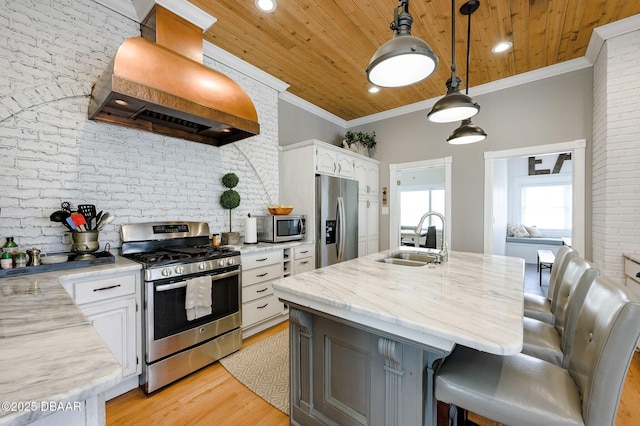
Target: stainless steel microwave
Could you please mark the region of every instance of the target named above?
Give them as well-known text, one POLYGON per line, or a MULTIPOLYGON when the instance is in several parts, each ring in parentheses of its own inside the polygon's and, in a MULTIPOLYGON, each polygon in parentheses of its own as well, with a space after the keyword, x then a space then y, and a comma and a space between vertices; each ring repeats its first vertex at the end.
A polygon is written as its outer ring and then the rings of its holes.
POLYGON ((256 216, 257 232, 257 240, 263 242, 271 242, 273 243, 300 240, 304 239, 306 230, 306 219, 304 215, 269 215, 265 216, 256 216))

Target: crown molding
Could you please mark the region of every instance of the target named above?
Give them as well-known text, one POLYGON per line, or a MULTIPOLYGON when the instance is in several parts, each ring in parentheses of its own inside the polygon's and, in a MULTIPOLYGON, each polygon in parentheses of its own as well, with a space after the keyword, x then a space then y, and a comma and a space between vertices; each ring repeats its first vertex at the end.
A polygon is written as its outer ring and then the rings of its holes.
POLYGON ((93 1, 104 6, 112 10, 121 15, 137 22, 139 21, 136 11, 132 3, 132 0, 95 0, 93 1))
POLYGON ((349 122, 307 101, 299 97, 288 92, 282 92, 279 96, 280 99, 296 106, 330 122, 343 128, 347 128, 349 122))
MULTIPOLYGON (((592 65, 584 58, 579 58, 525 73, 524 73, 485 84, 473 87, 469 89, 469 95, 473 97, 521 85, 567 73, 590 67, 592 65)), ((411 104, 352 120, 347 122, 347 128, 354 127, 415 112, 426 110, 431 108, 442 97, 437 97, 411 104)))
POLYGON ((93 0, 96 2, 118 13, 139 23, 144 19, 155 4, 159 5, 197 26, 204 32, 210 28, 218 19, 208 14, 186 0, 93 0))
POLYGON ((205 40, 203 41, 203 54, 214 61, 219 62, 270 87, 276 90, 280 93, 286 91, 289 85, 245 61, 205 40))
POLYGON ((202 29, 204 33, 218 20, 186 0, 131 0, 136 10, 139 21, 144 19, 156 3, 202 29))
POLYGON ((606 40, 632 32, 640 29, 640 14, 637 14, 594 29, 585 56, 591 64, 595 63, 599 55, 606 40))

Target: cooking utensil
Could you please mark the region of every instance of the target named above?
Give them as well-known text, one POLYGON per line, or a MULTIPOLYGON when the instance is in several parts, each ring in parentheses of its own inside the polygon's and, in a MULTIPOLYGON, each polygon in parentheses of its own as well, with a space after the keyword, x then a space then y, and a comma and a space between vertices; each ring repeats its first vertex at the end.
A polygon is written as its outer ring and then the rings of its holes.
POLYGON ((71 217, 73 221, 81 232, 85 232, 86 230, 86 220, 82 214, 78 213, 73 213, 72 212, 71 217))
POLYGON ((70 214, 72 212, 71 205, 69 202, 65 201, 61 203, 61 207, 62 209, 70 214))
POLYGON ((96 229, 99 231, 103 229, 106 225, 111 223, 115 220, 115 216, 114 216, 107 212, 105 212, 102 217, 100 221, 98 222, 97 227, 96 229))
POLYGON ((92 222, 96 215, 96 209, 95 205, 89 204, 83 205, 78 205, 78 213, 82 214, 86 221, 87 230, 95 229, 92 226, 92 222))
POLYGON ((77 226, 74 222, 72 218, 69 216, 68 218, 67 216, 66 222, 69 226, 68 227, 73 231, 77 230, 78 227, 77 226))
POLYGON ((56 211, 50 215, 50 220, 54 222, 58 222, 63 224, 67 229, 72 230, 73 230, 67 222, 67 218, 71 215, 67 212, 63 210, 59 210, 57 211, 56 211))

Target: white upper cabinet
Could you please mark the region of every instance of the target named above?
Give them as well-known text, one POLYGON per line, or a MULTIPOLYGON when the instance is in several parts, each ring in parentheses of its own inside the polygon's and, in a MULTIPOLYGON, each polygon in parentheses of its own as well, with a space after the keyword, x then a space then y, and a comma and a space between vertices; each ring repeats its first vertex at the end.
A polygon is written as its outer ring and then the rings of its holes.
POLYGON ((346 152, 343 153, 328 147, 316 146, 316 173, 348 178, 354 178, 354 158, 346 152))

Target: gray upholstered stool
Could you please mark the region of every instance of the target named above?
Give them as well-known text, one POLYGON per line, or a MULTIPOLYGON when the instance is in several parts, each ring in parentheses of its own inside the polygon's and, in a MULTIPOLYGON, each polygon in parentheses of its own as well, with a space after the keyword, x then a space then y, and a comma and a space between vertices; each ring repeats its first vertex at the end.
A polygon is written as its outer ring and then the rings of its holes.
POLYGON ((537 319, 550 324, 554 323, 554 318, 555 309, 554 305, 559 281, 560 280, 569 261, 578 255, 578 252, 567 246, 561 246, 556 255, 554 266, 551 271, 551 274, 549 282, 548 297, 527 293, 524 294, 524 313, 525 317, 537 319))
POLYGON ((558 285, 557 301, 554 318, 554 324, 550 324, 534 319, 525 317, 523 321, 523 353, 563 366, 563 360, 568 356, 576 329, 577 314, 584 301, 587 291, 594 280, 600 275, 599 270, 589 262, 579 257, 574 257, 568 263, 558 285))
POLYGON ((581 309, 578 314, 576 332, 566 368, 523 354, 511 356, 500 356, 484 353, 461 346, 455 348, 436 372, 435 383, 435 396, 440 401, 454 405, 501 423, 524 426, 588 425, 593 426, 614 425, 622 388, 640 332, 640 302, 628 289, 600 276, 590 286, 581 309))

